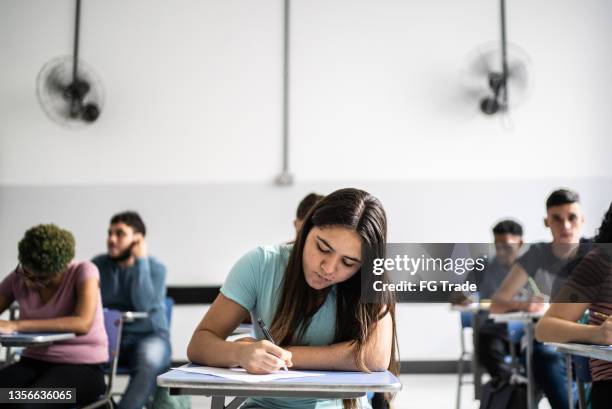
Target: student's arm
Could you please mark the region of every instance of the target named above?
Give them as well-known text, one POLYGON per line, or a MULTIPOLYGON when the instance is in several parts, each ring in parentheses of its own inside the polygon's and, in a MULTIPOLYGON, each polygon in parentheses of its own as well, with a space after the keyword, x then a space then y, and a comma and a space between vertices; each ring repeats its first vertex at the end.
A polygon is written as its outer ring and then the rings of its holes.
POLYGON ((17 272, 13 271, 0 282, 0 314, 4 312, 8 308, 9 308, 13 301, 14 301, 14 297, 12 288, 17 272))
POLYGON ((6 297, 7 296, 0 295, 0 314, 1 314, 8 308, 9 308, 13 301, 13 300, 6 297))
POLYGON ((166 270, 163 264, 155 261, 148 257, 141 257, 136 259, 136 263, 133 267, 134 271, 133 281, 130 284, 131 301, 136 311, 149 311, 156 307, 161 303, 165 293, 166 270))
POLYGON ((558 304, 552 304, 544 316, 537 325, 535 334, 537 339, 542 342, 579 342, 606 345, 612 345, 612 317, 610 317, 600 325, 586 325, 575 322, 580 319, 590 304, 586 303, 560 303, 558 304))
MULTIPOLYGON (((287 348, 292 354, 292 361, 296 369, 340 370, 347 371, 360 371, 364 369, 359 367, 355 364, 355 345, 351 342, 344 342, 325 346, 295 346, 287 348)), ((383 371, 387 369, 390 363, 392 348, 392 320, 391 315, 387 313, 384 317, 380 319, 374 328, 370 340, 365 346, 364 361, 366 368, 371 371, 383 371)))
POLYGON ((97 277, 89 277, 77 286, 77 301, 75 311, 75 315, 48 319, 23 320, 9 321, 0 321, 0 332, 11 332, 15 331, 26 332, 51 331, 52 332, 73 332, 79 335, 86 334, 90 329, 94 319, 98 297, 100 297, 99 282, 97 277))
POLYGON ((195 363, 211 366, 224 367, 242 366, 250 373, 269 373, 280 369, 285 365, 292 366, 291 353, 267 341, 247 342, 231 342, 224 340, 244 319, 248 315, 248 311, 237 303, 226 297, 221 293, 217 297, 193 334, 187 349, 187 355, 189 360, 195 363))
POLYGON ((489 311, 496 314, 503 313, 510 311, 531 311, 537 309, 537 305, 529 301, 515 301, 514 298, 525 285, 528 281, 528 274, 520 264, 515 263, 500 286, 492 297, 492 303, 489 311))
POLYGON ((602 299, 601 291, 612 270, 609 262, 597 251, 593 251, 586 256, 572 272, 566 285, 562 287, 557 295, 556 299, 563 302, 552 304, 536 328, 536 336, 540 341, 557 342, 580 342, 607 345, 612 344, 612 318, 608 318, 600 325, 588 325, 577 323, 591 303, 602 299), (571 303, 564 302, 569 300, 575 301, 571 303))

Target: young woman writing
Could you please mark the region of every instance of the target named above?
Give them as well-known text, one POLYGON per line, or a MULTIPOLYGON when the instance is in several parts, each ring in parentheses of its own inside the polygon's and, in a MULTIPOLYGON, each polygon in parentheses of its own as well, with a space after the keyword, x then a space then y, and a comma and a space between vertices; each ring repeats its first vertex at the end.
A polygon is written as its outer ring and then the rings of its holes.
MULTIPOLYGON (((194 332, 187 353, 190 360, 200 364, 223 367, 241 366, 251 373, 268 373, 285 367, 300 369, 380 371, 388 369, 397 372, 394 298, 390 292, 375 293, 373 302, 362 302, 361 295, 362 266, 366 247, 371 257, 383 257, 386 240, 386 216, 380 201, 366 192, 355 189, 341 189, 323 198, 308 212, 294 244, 260 247, 246 254, 232 268, 217 298, 194 332), (259 317, 270 327, 271 334, 277 345, 265 340, 250 339, 240 342, 224 341, 250 312, 256 322, 259 317)), ((245 407, 288 408, 338 408, 344 404, 338 400, 252 398, 245 403, 245 407)), ((345 400, 344 407, 355 407, 356 400, 345 400)), ((361 403, 362 407, 370 407, 364 398, 361 403)), ((258 339, 265 339, 258 331, 258 339)))

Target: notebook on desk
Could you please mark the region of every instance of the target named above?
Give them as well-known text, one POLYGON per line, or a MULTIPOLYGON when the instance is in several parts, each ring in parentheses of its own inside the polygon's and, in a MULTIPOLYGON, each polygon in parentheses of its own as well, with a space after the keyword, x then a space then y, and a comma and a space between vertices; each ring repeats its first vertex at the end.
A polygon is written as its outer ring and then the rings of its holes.
POLYGON ((223 378, 228 379, 246 382, 260 382, 271 381, 279 379, 296 378, 310 377, 323 376, 319 373, 295 371, 281 371, 281 370, 268 374, 249 374, 242 368, 222 368, 196 365, 196 364, 189 363, 180 367, 174 368, 181 371, 205 375, 211 375, 223 378))

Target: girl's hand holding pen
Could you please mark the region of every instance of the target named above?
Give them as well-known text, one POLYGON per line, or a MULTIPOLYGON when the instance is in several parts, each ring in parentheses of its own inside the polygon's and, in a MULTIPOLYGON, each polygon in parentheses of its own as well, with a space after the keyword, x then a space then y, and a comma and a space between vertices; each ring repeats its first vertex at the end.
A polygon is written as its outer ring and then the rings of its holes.
POLYGON ((530 298, 526 311, 529 312, 542 312, 547 309, 547 305, 545 304, 548 300, 548 297, 543 294, 539 289, 533 277, 529 276, 528 279, 528 284, 534 294, 530 298))
POLYGON ((253 342, 242 342, 241 349, 239 353, 239 364, 242 368, 246 369, 248 373, 257 374, 265 374, 280 370, 285 366, 290 367, 293 365, 291 360, 292 356, 291 352, 280 347, 267 340, 253 342))
POLYGON ((545 299, 540 295, 535 295, 530 298, 530 299, 526 304, 526 309, 524 309, 528 312, 542 312, 546 310, 547 308, 547 304, 545 303, 545 299))
POLYGON ((612 317, 598 312, 592 313, 599 318, 604 320, 597 328, 595 336, 594 343, 604 345, 612 345, 612 317))

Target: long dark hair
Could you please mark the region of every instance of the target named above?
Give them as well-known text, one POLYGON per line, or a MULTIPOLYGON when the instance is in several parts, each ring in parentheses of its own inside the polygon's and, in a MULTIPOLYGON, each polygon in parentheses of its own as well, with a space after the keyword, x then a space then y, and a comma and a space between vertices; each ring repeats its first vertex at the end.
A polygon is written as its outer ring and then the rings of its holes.
MULTIPOLYGON (((361 237, 362 249, 367 248, 370 253, 368 257, 384 258, 387 231, 386 214, 379 200, 365 191, 352 188, 346 188, 334 192, 321 199, 307 214, 301 229, 298 233, 284 275, 280 299, 271 326, 271 332, 280 345, 285 346, 295 344, 303 336, 309 325, 313 316, 320 307, 331 288, 317 290, 310 287, 305 280, 302 261, 306 238, 313 227, 339 226, 353 230, 361 237)), ((393 322, 392 353, 389 369, 392 373, 398 374, 397 351, 397 340, 395 318, 395 300, 392 292, 377 292, 374 299, 366 303, 361 300, 361 278, 362 274, 361 269, 350 278, 336 285, 336 324, 334 342, 352 342, 355 346, 355 365, 363 371, 368 371, 365 362, 365 346, 370 339, 375 325, 386 313, 390 314, 393 322)), ((356 407, 355 400, 344 400, 344 408, 356 407)))
POLYGON ((597 243, 612 243, 612 201, 610 206, 603 218, 602 223, 594 240, 597 243))

